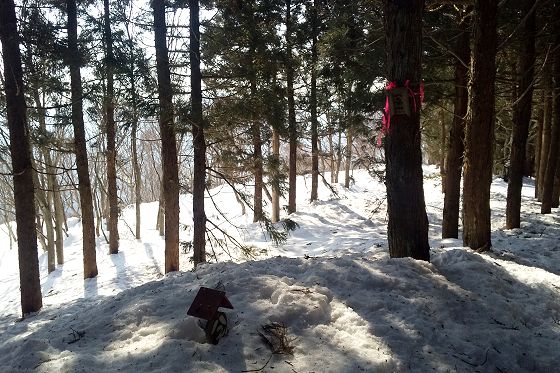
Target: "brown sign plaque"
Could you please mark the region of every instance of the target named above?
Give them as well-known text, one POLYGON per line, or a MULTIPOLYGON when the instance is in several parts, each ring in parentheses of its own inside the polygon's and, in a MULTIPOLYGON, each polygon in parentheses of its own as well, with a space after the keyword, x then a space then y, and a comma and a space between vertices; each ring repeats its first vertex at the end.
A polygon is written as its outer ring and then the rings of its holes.
POLYGON ((212 319, 218 311, 218 307, 233 309, 233 307, 227 298, 224 291, 217 290, 204 287, 201 287, 198 292, 187 312, 188 315, 207 320, 212 319))

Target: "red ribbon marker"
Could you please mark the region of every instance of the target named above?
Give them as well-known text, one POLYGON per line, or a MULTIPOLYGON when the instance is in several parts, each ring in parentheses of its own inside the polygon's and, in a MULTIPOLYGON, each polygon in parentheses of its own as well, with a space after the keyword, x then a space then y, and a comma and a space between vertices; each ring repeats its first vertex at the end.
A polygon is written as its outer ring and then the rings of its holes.
MULTIPOLYGON (((390 129, 390 124, 391 120, 390 115, 391 110, 390 106, 389 97, 387 94, 384 112, 382 119, 382 125, 381 132, 377 139, 377 146, 381 148, 382 142, 382 138, 388 134, 390 129)), ((407 90, 409 95, 412 99, 414 112, 417 112, 416 100, 415 96, 419 96, 420 102, 420 106, 423 102, 424 98, 424 83, 421 81, 418 92, 414 92, 410 86, 410 80, 406 80, 404 86, 407 90)), ((389 92, 398 86, 396 81, 387 83, 385 90, 389 92)))

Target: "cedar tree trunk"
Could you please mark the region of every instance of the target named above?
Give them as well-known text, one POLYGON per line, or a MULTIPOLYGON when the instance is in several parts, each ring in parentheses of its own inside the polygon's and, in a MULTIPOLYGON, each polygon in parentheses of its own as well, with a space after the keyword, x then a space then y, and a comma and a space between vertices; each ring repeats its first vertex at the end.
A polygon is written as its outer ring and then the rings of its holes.
POLYGON ((7 118, 10 135, 10 147, 12 166, 18 242, 18 253, 20 277, 21 306, 23 315, 40 310, 42 304, 37 243, 37 234, 35 228, 35 206, 29 135, 27 127, 26 106, 23 88, 23 76, 15 10, 14 0, 0 0, 0 39, 2 43, 2 57, 4 70, 7 118))
POLYGON ((80 202, 82 218, 83 238, 83 254, 84 278, 92 278, 97 276, 98 272, 96 260, 95 224, 94 220, 92 194, 87 153, 84 123, 83 118, 83 95, 80 68, 81 59, 78 47, 77 16, 76 0, 67 0, 68 27, 68 53, 70 69, 72 109, 72 122, 74 130, 74 141, 79 188, 80 202))
MULTIPOLYGON (((410 106, 414 106, 412 100, 416 101, 417 110, 411 110, 411 116, 401 115, 392 117, 390 130, 387 135, 385 145, 386 163, 386 179, 388 202, 388 237, 390 257, 409 257, 429 261, 428 223, 424 201, 420 125, 420 103, 419 94, 409 98, 410 106)), ((413 91, 418 92, 421 84, 422 26, 423 0, 398 1, 384 0, 384 23, 386 39, 387 79, 402 85, 408 80, 413 91)))
POLYGON ((154 24, 159 104, 159 121, 161 137, 161 148, 163 168, 163 175, 162 179, 164 207, 165 259, 165 273, 179 270, 179 189, 178 170, 177 147, 174 126, 172 92, 169 61, 166 40, 165 5, 164 0, 153 0, 151 4, 154 12, 154 24))
POLYGON ((491 246, 490 195, 490 187, 492 179, 493 151, 495 116, 495 82, 496 66, 495 62, 496 46, 496 30, 497 0, 474 0, 473 45, 470 90, 470 120, 467 124, 465 138, 464 180, 463 243, 475 250, 488 250, 491 246))
POLYGON ((190 55, 191 77, 192 130, 194 154, 193 202, 193 210, 194 230, 193 239, 194 261, 195 266, 206 261, 205 245, 206 221, 204 202, 206 167, 206 149, 202 108, 202 99, 201 82, 202 78, 200 68, 200 41, 199 18, 199 0, 189 0, 190 18, 190 55))
POLYGON ((560 45, 560 5, 555 3, 555 14, 553 18, 553 31, 556 47, 554 53, 553 72, 552 76, 554 83, 551 96, 556 98, 552 100, 553 106, 551 111, 552 121, 552 128, 550 138, 550 145, 543 184, 541 211, 543 215, 551 212, 553 193, 553 187, 555 174, 558 161, 558 154, 560 146, 560 98, 557 96, 560 95, 560 48, 557 47, 560 45))
POLYGON ((114 254, 118 253, 119 244, 118 233, 118 216, 119 212, 118 203, 116 175, 116 128, 114 114, 115 109, 114 104, 114 79, 113 66, 114 62, 113 53, 113 39, 110 24, 110 19, 109 0, 104 0, 104 33, 106 52, 106 59, 105 63, 107 84, 107 90, 105 100, 106 128, 107 134, 107 177, 108 189, 109 211, 109 253, 114 254))
POLYGON ((291 0, 286 0, 286 44, 287 42, 286 61, 287 96, 288 106, 288 126, 289 148, 289 178, 288 182, 289 186, 288 195, 288 213, 292 213, 296 212, 296 188, 297 166, 297 127, 295 110, 294 87, 294 73, 292 51, 292 30, 291 7, 291 0))
POLYGON ((520 33, 523 37, 521 49, 519 54, 518 91, 521 96, 514 108, 514 122, 512 147, 510 157, 510 166, 508 182, 506 217, 506 229, 516 228, 520 227, 521 193, 526 154, 527 141, 531 117, 533 89, 533 81, 535 57, 535 40, 536 22, 535 11, 531 11, 534 4, 534 0, 525 0, 521 14, 525 17, 525 21, 521 27, 520 33))

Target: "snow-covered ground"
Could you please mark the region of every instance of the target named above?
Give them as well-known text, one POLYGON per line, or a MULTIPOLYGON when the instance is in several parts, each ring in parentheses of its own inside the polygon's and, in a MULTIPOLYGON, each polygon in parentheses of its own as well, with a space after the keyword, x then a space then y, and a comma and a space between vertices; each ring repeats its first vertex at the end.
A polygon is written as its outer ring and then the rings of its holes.
MULTIPOLYGON (((182 272, 163 275, 163 241, 155 229, 156 203, 142 205, 142 240, 135 240, 130 232, 134 225, 133 209, 124 209, 120 224, 120 254, 107 256, 108 248, 101 237, 98 242, 98 278, 82 280, 81 227, 78 220, 71 220, 65 247, 66 263, 47 276, 45 253, 40 258, 44 308, 36 315, 19 321, 19 298, 16 250, 8 250, 8 237, 0 230, 0 371, 91 372, 126 371, 238 372, 249 371, 278 372, 338 372, 449 371, 512 372, 529 371, 552 372, 560 370, 560 230, 558 210, 547 216, 539 215, 539 205, 532 197, 535 189, 529 181, 524 185, 522 229, 504 230, 506 184, 496 179, 492 185, 493 251, 481 255, 462 247, 461 240, 440 239, 443 204, 441 182, 434 169, 426 168, 425 192, 430 224, 431 263, 387 257, 385 188, 364 171, 356 171, 350 191, 334 184, 335 193, 321 184, 320 202, 307 203, 310 178, 298 179, 298 212, 289 217, 300 225, 278 248, 267 241, 263 229, 252 221, 249 208, 245 216, 231 189, 224 187, 210 191, 216 206, 208 199, 208 217, 253 249, 256 260, 246 260, 240 251, 232 248, 228 254, 215 248, 220 263, 202 265, 193 272, 187 254, 181 254, 182 272), (185 314, 200 286, 224 288, 235 309, 227 311, 231 331, 216 345, 207 344, 197 320, 185 314), (258 332, 269 322, 284 324, 294 354, 273 356, 258 332), (217 208, 224 211, 229 221, 218 217, 217 208)), ((183 195, 181 221, 190 222, 189 197, 183 195)), ((181 232, 184 240, 192 234, 188 228, 181 232)))

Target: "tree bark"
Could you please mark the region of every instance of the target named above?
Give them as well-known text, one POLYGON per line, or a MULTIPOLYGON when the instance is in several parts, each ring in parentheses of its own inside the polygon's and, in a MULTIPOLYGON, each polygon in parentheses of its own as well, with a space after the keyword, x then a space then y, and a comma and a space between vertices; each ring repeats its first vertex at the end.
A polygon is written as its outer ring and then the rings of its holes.
POLYGON ((535 40, 536 22, 535 11, 532 11, 535 0, 526 0, 523 4, 523 8, 521 14, 526 17, 521 28, 520 33, 523 37, 522 46, 519 54, 518 93, 523 96, 518 98, 517 103, 514 107, 514 123, 512 147, 510 157, 510 165, 508 183, 506 215, 506 230, 520 227, 521 196, 526 154, 527 141, 531 117, 533 88, 533 81, 535 57, 535 40))
MULTIPOLYGON (((553 72, 552 76, 554 84, 552 91, 552 97, 556 98, 552 100, 553 106, 551 113, 553 121, 552 126, 550 140, 550 145, 543 184, 543 188, 541 208, 541 214, 551 213, 554 178, 556 171, 558 161, 560 146, 560 98, 558 98, 560 94, 560 48, 556 48, 554 52, 553 72)), ((555 14, 553 18, 553 33, 554 41, 556 46, 560 45, 560 5, 555 2, 555 14)))
POLYGON ((310 200, 315 202, 318 198, 318 187, 319 165, 318 138, 318 125, 317 102, 317 72, 318 54, 317 49, 318 27, 318 21, 317 17, 318 13, 318 4, 317 0, 313 0, 313 6, 311 10, 312 38, 311 74, 310 101, 311 140, 312 172, 311 195, 310 200))
POLYGON ((272 154, 275 161, 275 165, 273 181, 272 186, 272 213, 271 220, 274 224, 280 220, 280 188, 279 181, 280 181, 278 176, 280 172, 279 168, 280 166, 280 139, 279 132, 273 128, 272 137, 272 154))
POLYGON ((444 108, 440 108, 439 113, 439 118, 441 133, 441 142, 439 166, 440 168, 440 174, 442 182, 442 192, 445 192, 446 174, 446 159, 447 131, 445 119, 445 112, 444 108))
MULTIPOLYGON (((138 121, 136 104, 136 100, 133 98, 133 120, 131 128, 131 145, 132 159, 134 178, 135 202, 135 236, 137 240, 141 240, 141 205, 142 201, 141 188, 142 181, 141 180, 141 172, 138 160, 137 140, 138 126, 138 121)), ((133 97, 137 95, 134 87, 134 83, 132 83, 132 87, 133 97)))
POLYGON ((295 110, 294 87, 294 74, 292 50, 292 29, 291 4, 291 0, 286 0, 286 46, 287 50, 286 63, 287 94, 288 108, 288 125, 289 147, 289 178, 288 182, 289 186, 288 195, 288 213, 293 213, 297 211, 296 202, 296 189, 297 167, 297 127, 295 110))
POLYGON ((35 227, 35 206, 29 135, 27 126, 26 107, 24 92, 23 75, 14 0, 1 0, 0 5, 0 40, 2 44, 2 57, 4 70, 7 119, 10 136, 10 150, 12 162, 12 166, 18 242, 18 254, 20 278, 21 307, 23 315, 37 311, 42 307, 42 301, 39 270, 37 239, 37 235, 35 227))
POLYGON ((114 86, 114 70, 113 66, 114 62, 113 51, 113 40, 110 21, 110 15, 109 0, 104 0, 104 33, 106 52, 106 59, 105 64, 107 84, 107 90, 105 100, 106 126, 107 136, 107 177, 108 189, 109 211, 109 253, 114 254, 118 253, 119 244, 118 227, 118 216, 119 212, 117 191, 116 172, 116 128, 114 114, 115 109, 114 86))
POLYGON ((544 67, 542 77, 544 94, 543 113, 544 118, 543 122, 542 145, 540 154, 539 181, 538 200, 542 202, 542 198, 545 175, 546 171, 551 140, 552 122, 552 104, 551 67, 551 63, 547 62, 544 67))
POLYGON ((200 68, 200 41, 199 18, 199 0, 189 0, 190 18, 190 49, 191 83, 192 125, 192 129, 194 156, 193 197, 193 211, 194 229, 193 238, 194 266, 206 262, 206 254, 205 250, 206 238, 206 220, 204 202, 206 167, 206 148, 202 107, 202 95, 201 84, 202 78, 200 68))
POLYGON ((68 46, 71 82, 72 114, 72 122, 74 130, 74 144, 76 156, 76 162, 79 186, 80 204, 82 217, 83 239, 83 254, 84 278, 92 278, 97 276, 98 272, 96 261, 95 225, 93 211, 92 194, 87 153, 85 133, 83 117, 83 95, 80 68, 81 59, 78 47, 77 16, 76 0, 67 0, 68 24, 68 46))
POLYGON ((263 173, 262 150, 262 142, 261 137, 260 124, 253 118, 251 127, 253 146, 253 169, 255 181, 254 198, 254 211, 253 222, 257 222, 263 220, 263 173))
MULTIPOLYGON (((388 205, 388 234, 390 257, 409 257, 429 261, 428 224, 424 200, 420 126, 420 109, 421 101, 418 93, 411 97, 407 96, 410 106, 417 108, 410 111, 410 115, 394 115, 390 118, 391 125, 385 141, 386 167, 386 178, 388 205)), ((387 78, 389 82, 395 82, 399 85, 404 85, 409 80, 412 92, 419 93, 421 81, 422 33, 422 16, 424 5, 424 0, 413 0, 402 2, 384 0, 384 24, 386 39, 387 78)))
POLYGON ((353 129, 350 125, 347 130, 346 133, 346 138, 345 161, 345 182, 344 184, 347 189, 350 187, 350 174, 352 158, 353 136, 353 129))
POLYGON ((337 132, 338 136, 338 140, 336 150, 336 168, 334 182, 337 183, 339 182, 339 173, 341 168, 342 156, 342 132, 343 132, 341 128, 338 128, 337 132))
POLYGON ((153 0, 151 4, 154 12, 154 26, 159 103, 159 121, 161 137, 161 146, 163 173, 162 177, 165 217, 165 273, 179 270, 179 191, 178 168, 177 148, 174 124, 173 102, 168 51, 166 41, 165 0, 153 0))
POLYGON ((467 86, 469 74, 468 67, 462 63, 469 63, 470 59, 470 34, 468 27, 470 23, 469 19, 461 16, 458 26, 460 31, 455 46, 455 54, 460 58, 455 60, 455 91, 454 114, 452 125, 450 130, 446 161, 446 179, 444 185, 445 191, 442 227, 442 238, 458 238, 458 233, 460 206, 460 191, 461 175, 463 163, 465 120, 468 108, 468 90, 467 86))
POLYGON ((54 235, 54 231, 52 211, 52 205, 49 203, 48 192, 45 187, 44 183, 40 182, 39 173, 42 169, 39 168, 33 158, 31 156, 31 163, 34 170, 33 177, 35 192, 36 207, 38 206, 45 225, 44 230, 40 221, 40 215, 37 213, 37 228, 38 236, 45 251, 46 248, 47 254, 47 270, 49 274, 56 269, 56 261, 54 235), (45 230, 46 237, 43 235, 45 230))
MULTIPOLYGON (((535 191, 535 198, 539 198, 540 181, 539 178, 540 170, 542 162, 541 157, 542 141, 543 137, 544 115, 544 109, 543 105, 539 105, 537 116, 537 131, 535 136, 536 140, 535 150, 534 169, 535 191)), ((542 97, 541 102, 544 103, 544 89, 541 96, 542 97)))
POLYGON ((470 120, 467 124, 465 138, 464 183, 463 191, 464 197, 463 244, 475 250, 488 250, 491 246, 490 195, 490 187, 492 179, 493 151, 495 116, 495 76, 496 34, 497 0, 474 0, 473 40, 473 46, 470 88, 470 120))

